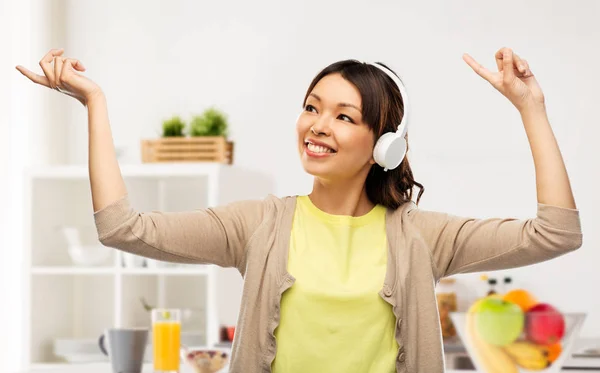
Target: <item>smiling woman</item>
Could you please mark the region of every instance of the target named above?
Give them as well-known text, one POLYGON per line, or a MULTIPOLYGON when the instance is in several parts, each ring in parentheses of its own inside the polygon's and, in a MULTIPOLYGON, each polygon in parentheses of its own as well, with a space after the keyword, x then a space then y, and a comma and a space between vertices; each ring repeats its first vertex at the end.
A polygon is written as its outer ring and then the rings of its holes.
POLYGON ((397 358, 403 360, 405 356, 396 339, 396 319, 389 304, 382 301, 378 294, 385 279, 387 264, 386 210, 392 211, 411 200, 414 185, 421 187, 417 202, 423 192, 423 187, 413 179, 403 143, 400 163, 384 168, 376 158, 384 133, 394 134, 401 127, 400 137, 406 128, 404 86, 378 66, 353 60, 335 62, 318 73, 309 86, 303 104, 303 110, 296 123, 299 151, 303 168, 315 178, 311 195, 298 197, 293 222, 287 262, 288 271, 296 280, 295 285, 281 296, 281 320, 274 333, 277 344, 277 353, 272 363, 272 371, 290 373, 310 371, 345 372, 395 372, 397 358))
POLYGON ((315 188, 319 188, 321 184, 336 184, 341 180, 350 185, 365 185, 366 195, 374 205, 378 204, 393 209, 412 199, 414 186, 419 186, 417 205, 424 191, 423 185, 415 181, 408 159, 404 158, 398 168, 386 171, 376 165, 373 155, 373 149, 376 141, 384 132, 395 132, 404 115, 405 109, 404 99, 396 83, 373 65, 353 60, 346 60, 334 63, 322 70, 313 80, 309 86, 303 104, 303 111, 297 122, 300 157, 305 171, 316 177, 315 188))
POLYGON ((439 280, 454 274, 498 270, 524 266, 556 258, 582 246, 581 225, 562 158, 546 117, 543 94, 526 61, 505 47, 495 54, 500 72, 491 73, 468 55, 462 56, 466 63, 511 101, 520 112, 534 156, 538 194, 537 214, 529 219, 499 218, 477 219, 417 208, 424 187, 414 180, 404 145, 408 105, 402 84, 395 82, 396 75, 386 67, 349 60, 335 62, 319 72, 308 87, 296 125, 300 157, 304 170, 315 177, 311 194, 266 198, 180 212, 134 211, 116 158, 108 116, 107 99, 101 87, 83 75, 86 69, 78 59, 63 57, 63 50, 52 50, 40 60, 43 76, 18 65, 17 70, 34 82, 78 100, 88 109, 89 133, 89 171, 95 220, 99 241, 107 246, 153 259, 196 264, 205 263, 237 268, 245 280, 229 371, 249 373, 265 372, 286 373, 315 372, 347 373, 444 372, 443 351, 435 287, 439 280), (399 141, 401 156, 388 165, 387 152, 378 151, 399 141), (415 204, 412 200, 414 186, 420 188, 415 204))

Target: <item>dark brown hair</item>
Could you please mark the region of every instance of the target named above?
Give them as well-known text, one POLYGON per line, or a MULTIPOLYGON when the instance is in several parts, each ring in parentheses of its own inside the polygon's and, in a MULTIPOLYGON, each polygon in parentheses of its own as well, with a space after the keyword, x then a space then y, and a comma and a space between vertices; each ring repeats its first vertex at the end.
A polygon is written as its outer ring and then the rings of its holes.
MULTIPOLYGON (((374 66, 355 60, 343 60, 329 65, 316 75, 309 87, 304 98, 303 108, 309 95, 320 80, 329 74, 338 73, 357 88, 360 93, 362 102, 362 120, 373 130, 375 142, 384 132, 395 132, 404 114, 404 103, 398 88, 391 78, 374 66)), ((368 198, 375 204, 380 204, 388 208, 395 209, 407 202, 412 201, 414 185, 420 188, 417 198, 416 204, 418 204, 424 189, 423 185, 415 181, 407 157, 405 157, 399 166, 392 170, 384 171, 382 167, 377 164, 373 165, 366 179, 366 189, 368 198)), ((408 148, 408 135, 406 135, 407 144, 408 148)), ((387 68, 385 64, 379 63, 383 66, 387 68)))

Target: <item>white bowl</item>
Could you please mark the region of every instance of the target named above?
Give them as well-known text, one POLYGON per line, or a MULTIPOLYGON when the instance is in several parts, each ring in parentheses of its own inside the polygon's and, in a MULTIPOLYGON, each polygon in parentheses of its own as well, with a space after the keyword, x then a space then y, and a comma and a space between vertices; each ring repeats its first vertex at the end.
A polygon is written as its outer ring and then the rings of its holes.
POLYGON ((70 363, 99 362, 104 362, 109 361, 109 358, 103 354, 99 348, 97 339, 55 339, 53 345, 53 351, 56 356, 64 359, 70 363))
POLYGON ((103 264, 109 259, 112 249, 102 245, 98 244, 96 245, 73 245, 69 246, 67 250, 69 255, 71 259, 75 265, 86 266, 95 266, 103 264))
MULTIPOLYGON (((533 342, 527 336, 527 327, 519 334, 513 342, 505 343, 501 340, 489 342, 482 337, 478 330, 477 320, 481 317, 490 320, 489 325, 506 325, 515 324, 515 313, 502 313, 490 311, 472 311, 468 312, 450 312, 451 320, 473 363, 477 372, 485 373, 490 372, 509 372, 528 373, 534 371, 540 373, 556 373, 561 372, 565 360, 570 357, 574 343, 578 336, 582 325, 587 315, 583 313, 560 313, 564 321, 564 333, 556 343, 560 343, 561 347, 558 354, 551 359, 546 345, 533 342)), ((526 314, 524 323, 527 325, 529 318, 538 318, 540 325, 551 325, 551 319, 556 319, 557 312, 548 311, 546 312, 538 312, 530 316, 526 314)), ((502 329, 496 329, 494 336, 502 329)), ((493 334, 488 332, 488 336, 493 334)))
POLYGON ((197 373, 223 373, 229 370, 231 355, 231 349, 215 347, 211 348, 199 347, 188 347, 181 349, 181 357, 183 361, 197 373), (189 354, 208 353, 211 352, 214 356, 206 356, 206 358, 194 358, 189 354))

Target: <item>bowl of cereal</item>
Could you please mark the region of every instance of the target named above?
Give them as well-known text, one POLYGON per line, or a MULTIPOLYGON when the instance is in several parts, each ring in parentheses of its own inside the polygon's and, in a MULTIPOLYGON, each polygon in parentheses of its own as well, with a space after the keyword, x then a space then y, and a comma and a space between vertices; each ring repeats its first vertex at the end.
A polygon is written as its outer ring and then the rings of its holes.
POLYGON ((188 366, 189 365, 193 369, 195 373, 225 373, 229 367, 229 363, 231 354, 231 350, 226 348, 188 347, 182 349, 182 358, 188 366))

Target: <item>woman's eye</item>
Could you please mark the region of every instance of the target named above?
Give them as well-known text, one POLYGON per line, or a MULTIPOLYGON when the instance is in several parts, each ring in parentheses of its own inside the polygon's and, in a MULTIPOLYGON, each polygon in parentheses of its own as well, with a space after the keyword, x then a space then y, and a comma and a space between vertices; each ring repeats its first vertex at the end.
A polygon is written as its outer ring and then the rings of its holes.
POLYGON ((353 118, 348 117, 347 115, 341 114, 340 117, 344 117, 347 118, 348 121, 352 123, 353 123, 355 122, 351 119, 353 118))
MULTIPOLYGON (((347 121, 351 123, 355 123, 352 118, 349 117, 349 116, 342 114, 340 114, 339 118, 344 118, 341 120, 347 121)), ((314 110, 316 113, 316 109, 313 105, 307 104, 305 107, 305 111, 309 111, 309 112, 314 110)))

